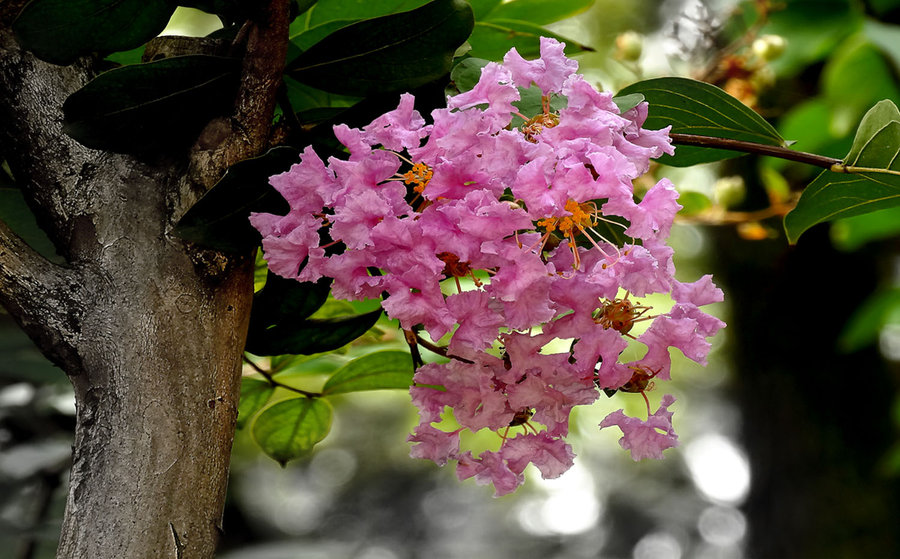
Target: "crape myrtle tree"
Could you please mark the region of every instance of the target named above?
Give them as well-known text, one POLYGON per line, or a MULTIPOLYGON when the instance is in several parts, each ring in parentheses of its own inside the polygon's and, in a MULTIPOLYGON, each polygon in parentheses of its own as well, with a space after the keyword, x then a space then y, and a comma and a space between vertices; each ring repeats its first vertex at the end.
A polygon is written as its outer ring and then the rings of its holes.
POLYGON ((817 223, 895 206, 900 182, 900 111, 886 100, 865 114, 847 157, 836 159, 794 151, 764 119, 716 86, 679 77, 640 81, 615 94, 599 92, 581 76, 571 55, 588 48, 540 27, 588 8, 590 0, 444 0, 399 2, 219 1, 6 0, 0 7, 0 87, 2 91, 0 154, 13 191, 5 193, 3 214, 32 213, 49 243, 0 221, 0 302, 45 355, 67 373, 75 389, 78 422, 59 557, 212 557, 220 530, 234 428, 247 423, 262 450, 281 463, 303 455, 327 434, 331 419, 329 395, 382 388, 409 388, 421 421, 409 438, 414 456, 455 465, 458 476, 493 486, 498 496, 517 489, 530 462, 548 479, 569 469, 575 453, 565 440, 570 409, 619 392, 641 395, 647 414, 633 418, 614 411, 599 426, 622 430, 621 446, 635 459, 659 458, 679 441, 670 424, 676 401, 666 393, 652 403, 646 391, 669 378, 670 347, 703 364, 711 338, 724 324, 700 308, 723 297, 709 276, 676 281, 667 234, 680 205, 675 184, 641 180, 654 159, 679 167, 720 160, 751 152, 824 168, 784 220, 790 242, 817 223), (410 350, 374 352, 347 363, 316 390, 289 385, 277 377, 298 356, 334 350, 365 334, 384 311, 398 321, 410 350), (157 37, 178 4, 218 14, 224 28, 206 38, 157 37), (356 314, 321 313, 330 294, 344 299, 381 299, 380 307, 356 314), (499 446, 479 452, 459 445, 462 431, 498 431, 499 446), (254 291, 255 250, 261 245, 268 265, 263 287, 254 291), (641 299, 653 293, 670 296, 671 308, 653 308, 641 299), (630 343, 643 347, 642 357, 628 361, 621 356, 630 343), (243 361, 259 374, 240 380, 243 361), (421 348, 443 358, 426 364, 421 348), (293 397, 272 399, 278 387, 293 397))

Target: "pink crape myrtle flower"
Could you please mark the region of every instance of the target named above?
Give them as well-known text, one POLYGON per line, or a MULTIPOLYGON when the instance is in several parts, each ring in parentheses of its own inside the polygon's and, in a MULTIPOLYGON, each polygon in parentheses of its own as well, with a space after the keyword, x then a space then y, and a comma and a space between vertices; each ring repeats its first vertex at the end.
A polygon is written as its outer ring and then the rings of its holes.
POLYGON ((422 331, 445 346, 429 345, 449 360, 418 367, 410 393, 420 419, 409 439, 412 456, 444 465, 455 462, 457 477, 493 485, 497 496, 512 492, 525 481, 524 470, 532 463, 545 479, 557 477, 571 467, 575 454, 566 440, 573 408, 594 403, 601 394, 640 394, 647 404, 647 420, 628 417, 620 410, 607 415, 600 427, 621 427, 621 444, 634 459, 661 458, 664 450, 677 445, 669 408, 675 400, 667 394, 652 415, 646 391, 671 377, 671 348, 705 364, 712 336, 725 325, 699 308, 724 297, 708 275, 690 284, 676 280, 672 249, 666 244, 675 215, 680 209, 676 187, 665 178, 636 198, 633 181, 648 171, 653 158, 674 152, 667 129, 645 130, 646 102, 621 114, 610 93, 598 91, 577 73, 578 63, 565 57, 563 43, 542 37, 539 58, 527 61, 513 48, 500 63, 487 63, 475 88, 450 98, 426 119, 415 110, 413 95, 402 94, 398 107, 359 129, 340 124, 333 130, 348 156, 324 161, 309 147, 289 171, 271 178, 271 183, 290 204, 288 215, 252 214, 271 272, 301 281, 332 278, 332 295, 345 299, 383 298, 382 308, 417 342, 422 331), (497 433, 496 446, 477 455, 460 448, 460 433, 486 430, 497 433), (522 115, 516 105, 527 87, 541 90, 541 113, 522 115), (658 312, 641 301, 652 294, 667 294, 675 304, 669 312, 658 312), (646 348, 641 359, 625 361, 621 354, 632 345, 646 348))

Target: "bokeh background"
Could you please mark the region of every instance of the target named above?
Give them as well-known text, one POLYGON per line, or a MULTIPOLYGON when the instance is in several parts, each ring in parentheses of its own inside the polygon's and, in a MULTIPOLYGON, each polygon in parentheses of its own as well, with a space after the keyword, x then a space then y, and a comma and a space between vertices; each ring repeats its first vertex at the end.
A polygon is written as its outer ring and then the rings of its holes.
MULTIPOLYGON (((349 394, 337 401, 333 431, 311 457, 281 467, 261 453, 245 429, 237 433, 220 556, 224 559, 596 558, 673 559, 900 557, 900 402, 897 397, 900 356, 900 212, 889 210, 812 229, 790 247, 779 225, 797 190, 816 175, 815 168, 750 156, 688 169, 654 168, 654 175, 672 177, 687 208, 671 234, 680 279, 687 282, 711 272, 727 298, 711 311, 729 324, 715 339, 707 368, 679 359, 673 364, 674 422, 682 443, 662 460, 634 463, 618 445, 616 431, 596 428, 606 413, 623 406, 637 415, 644 403, 638 394, 620 394, 574 413, 570 442, 578 455, 574 469, 548 482, 529 469, 527 484, 512 496, 494 499, 490 488, 456 480, 453 470, 409 458, 406 436, 417 420, 405 392, 349 394)), ((682 75, 715 82, 759 111, 801 150, 842 158, 863 113, 881 98, 900 102, 900 0, 788 0, 779 2, 718 0, 597 0, 588 12, 551 26, 554 31, 595 49, 578 56, 581 72, 603 89, 615 91, 637 80, 660 75, 682 75)), ((15 558, 53 557, 61 521, 74 420, 74 400, 64 375, 44 360, 5 314, 0 314, 0 548, 15 558)), ((284 375, 307 381, 362 352, 405 345, 395 326, 383 320, 376 330, 342 353, 298 359, 284 375)), ((191 10, 179 9, 167 33, 204 35, 218 24, 191 10)), ((657 402, 663 389, 648 393, 657 402)))

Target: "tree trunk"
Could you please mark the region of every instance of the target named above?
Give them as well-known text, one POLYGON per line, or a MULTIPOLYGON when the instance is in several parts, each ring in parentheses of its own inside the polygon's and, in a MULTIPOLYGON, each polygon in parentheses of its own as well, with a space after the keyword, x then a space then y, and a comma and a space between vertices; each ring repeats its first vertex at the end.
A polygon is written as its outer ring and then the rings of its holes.
MULTIPOLYGON (((228 136, 190 161, 161 156, 145 159, 87 149, 63 134, 61 104, 93 75, 89 60, 65 68, 44 63, 19 48, 0 12, 0 160, 6 159, 34 212, 67 264, 61 267, 46 261, 0 222, 0 302, 52 361, 62 367, 74 385, 77 411, 73 464, 58 556, 68 558, 208 558, 214 555, 224 502, 239 394, 241 362, 253 292, 253 264, 250 256, 232 257, 195 248, 168 233, 183 213, 234 161, 262 152, 266 142, 278 80, 264 79, 282 71, 287 32, 287 1, 275 0, 260 11, 274 27, 275 53, 255 49, 262 57, 245 56, 244 83, 233 117, 244 137, 228 136), (268 65, 263 73, 250 66, 262 60, 268 65), (250 115, 260 126, 239 119, 250 115)), ((249 32, 247 52, 266 41, 264 24, 249 32)))

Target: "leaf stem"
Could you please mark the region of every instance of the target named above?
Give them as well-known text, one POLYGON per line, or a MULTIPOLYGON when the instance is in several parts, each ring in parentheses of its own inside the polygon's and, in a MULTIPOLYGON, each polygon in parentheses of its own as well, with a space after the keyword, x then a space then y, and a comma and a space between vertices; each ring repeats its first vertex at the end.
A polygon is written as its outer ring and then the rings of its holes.
POLYGON ((308 398, 314 398, 321 397, 323 393, 310 392, 287 385, 274 379, 272 373, 262 368, 244 355, 243 357, 243 361, 251 366, 255 371, 266 379, 272 386, 279 387, 289 390, 302 395, 308 398))
POLYGON ((852 167, 844 166, 842 160, 825 156, 792 150, 785 147, 762 144, 752 142, 707 136, 678 133, 670 133, 669 135, 674 144, 692 146, 732 150, 759 154, 794 161, 828 169, 837 172, 854 172, 852 167))

